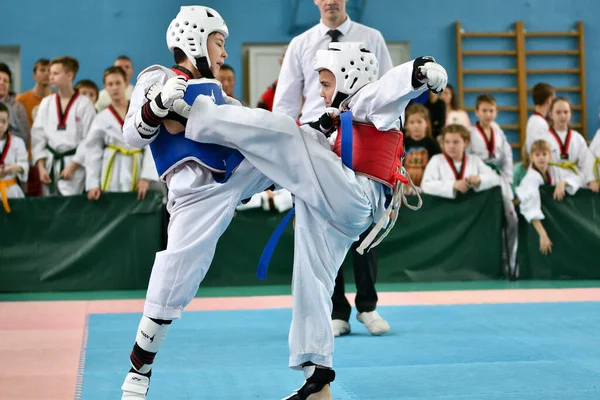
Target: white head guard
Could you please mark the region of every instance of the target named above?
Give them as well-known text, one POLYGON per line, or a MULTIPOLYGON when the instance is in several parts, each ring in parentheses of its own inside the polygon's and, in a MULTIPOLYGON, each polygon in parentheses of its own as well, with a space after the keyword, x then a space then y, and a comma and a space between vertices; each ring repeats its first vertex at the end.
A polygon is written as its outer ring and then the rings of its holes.
POLYGON ((214 78, 209 68, 211 64, 208 56, 207 41, 208 36, 214 32, 220 32, 226 39, 228 35, 228 29, 225 22, 218 12, 211 8, 203 6, 182 6, 178 14, 168 27, 166 37, 168 48, 172 53, 176 47, 184 52, 188 58, 198 69, 204 78, 214 78))
POLYGON ((357 91, 365 85, 378 79, 378 63, 375 55, 366 50, 363 43, 357 42, 331 42, 328 50, 318 50, 316 55, 314 68, 317 72, 325 69, 331 71, 336 78, 336 85, 331 107, 338 107, 343 100, 357 91))

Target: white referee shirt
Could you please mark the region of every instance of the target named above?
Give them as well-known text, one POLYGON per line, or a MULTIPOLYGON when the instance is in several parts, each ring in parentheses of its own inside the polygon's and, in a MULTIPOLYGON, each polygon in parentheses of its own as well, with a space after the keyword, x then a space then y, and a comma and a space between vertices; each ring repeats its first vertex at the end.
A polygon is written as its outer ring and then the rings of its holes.
MULTIPOLYGON (((317 49, 327 49, 332 38, 326 33, 330 30, 321 20, 319 24, 292 39, 285 54, 278 81, 274 101, 273 112, 284 114, 297 119, 301 111, 300 123, 307 123, 317 120, 322 114, 325 107, 324 102, 320 95, 320 86, 318 73, 313 70, 317 49), (302 106, 302 97, 306 99, 302 106)), ((352 21, 348 18, 338 29, 342 34, 339 39, 340 42, 361 42, 365 44, 366 49, 375 54, 379 63, 379 73, 380 77, 393 67, 390 55, 382 35, 378 30, 366 26, 352 21)))

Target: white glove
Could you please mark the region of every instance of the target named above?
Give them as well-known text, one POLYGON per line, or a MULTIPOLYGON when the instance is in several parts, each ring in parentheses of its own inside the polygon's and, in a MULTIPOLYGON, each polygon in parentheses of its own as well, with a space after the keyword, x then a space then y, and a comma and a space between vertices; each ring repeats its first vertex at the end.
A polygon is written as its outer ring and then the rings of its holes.
POLYGON ((158 107, 164 110, 170 110, 175 100, 183 98, 187 89, 188 83, 186 78, 182 76, 174 76, 176 77, 169 78, 162 88, 158 96, 153 100, 157 102, 158 107))
POLYGON ((191 106, 186 103, 183 99, 176 99, 173 103, 171 108, 173 112, 174 112, 178 114, 187 119, 189 116, 191 106))
POLYGON ((421 81, 422 83, 427 84, 428 88, 436 93, 439 93, 444 90, 447 84, 448 79, 446 70, 439 64, 435 62, 428 62, 419 68, 419 72, 425 77, 421 81))
POLYGON ((155 99, 162 90, 163 89, 163 85, 159 83, 153 83, 147 91, 145 96, 148 101, 151 101, 155 99))

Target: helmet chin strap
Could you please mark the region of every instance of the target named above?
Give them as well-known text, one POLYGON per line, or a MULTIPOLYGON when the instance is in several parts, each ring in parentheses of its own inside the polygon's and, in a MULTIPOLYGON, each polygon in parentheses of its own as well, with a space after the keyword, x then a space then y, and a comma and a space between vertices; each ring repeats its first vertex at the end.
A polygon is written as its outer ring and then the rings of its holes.
POLYGON ((335 96, 332 102, 331 107, 335 108, 339 108, 340 104, 348 97, 348 95, 340 92, 338 91, 335 96))
POLYGON ((199 57, 195 59, 196 61, 196 67, 200 73, 202 77, 209 79, 215 79, 215 77, 209 67, 207 57, 199 57))

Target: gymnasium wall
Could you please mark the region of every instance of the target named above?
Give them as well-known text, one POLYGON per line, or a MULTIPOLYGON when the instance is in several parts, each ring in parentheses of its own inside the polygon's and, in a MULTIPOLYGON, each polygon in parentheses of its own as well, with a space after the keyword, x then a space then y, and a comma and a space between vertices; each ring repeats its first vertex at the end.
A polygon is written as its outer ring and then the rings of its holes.
MULTIPOLYGON (((91 78, 100 83, 102 71, 117 55, 126 54, 132 58, 137 72, 145 66, 155 63, 170 65, 171 59, 165 44, 165 31, 172 17, 176 14, 181 3, 158 0, 82 0, 78 1, 60 0, 50 2, 35 0, 5 1, 2 6, 3 21, 0 25, 0 46, 20 45, 23 70, 23 88, 29 88, 33 84, 29 68, 37 58, 69 54, 77 57, 81 63, 79 78, 91 78)), ((574 28, 577 20, 585 22, 588 117, 588 128, 590 138, 598 127, 600 77, 594 72, 600 70, 600 27, 596 21, 600 12, 600 2, 596 0, 579 0, 571 2, 560 0, 468 0, 453 1, 434 0, 367 0, 361 22, 380 30, 388 41, 410 41, 412 56, 432 54, 448 69, 451 82, 456 81, 456 67, 454 22, 460 20, 467 31, 505 31, 511 29, 515 21, 523 20, 527 30, 564 31, 574 28)), ((311 25, 317 21, 318 11, 311 0, 204 0, 204 4, 218 9, 227 21, 231 35, 227 43, 230 64, 239 71, 242 65, 241 48, 243 43, 288 42, 291 38, 290 25, 311 25), (300 5, 295 15, 292 7, 296 2, 300 5)), ((531 43, 539 48, 574 48, 574 39, 545 39, 545 44, 531 43)), ((546 77, 558 86, 573 84, 572 77, 546 77)), ((504 48, 511 43, 491 38, 489 45, 504 48)), ((241 97, 243 90, 243 76, 239 74, 235 92, 241 97)), ((559 60, 559 67, 571 67, 573 60, 559 60)), ((487 62, 474 61, 469 67, 488 67, 487 62)), ((499 67, 510 68, 510 60, 487 61, 505 63, 499 67)), ((349 0, 350 5, 361 3, 357 0, 349 0)), ((511 83, 497 81, 498 86, 511 83)))

